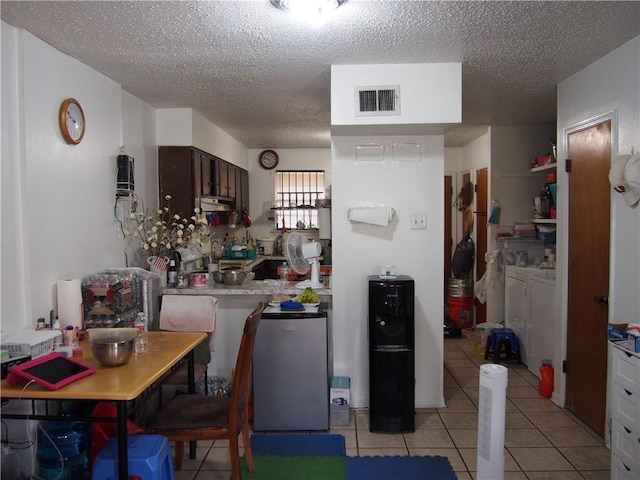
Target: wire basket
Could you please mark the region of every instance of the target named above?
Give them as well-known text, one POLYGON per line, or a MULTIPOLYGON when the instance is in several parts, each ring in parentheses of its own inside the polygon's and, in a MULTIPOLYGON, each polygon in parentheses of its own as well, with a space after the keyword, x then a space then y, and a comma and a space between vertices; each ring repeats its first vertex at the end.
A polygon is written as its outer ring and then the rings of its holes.
POLYGON ((54 350, 55 343, 55 339, 61 335, 60 330, 55 330, 37 331, 33 329, 29 329, 19 332, 11 332, 3 336, 3 342, 0 346, 1 349, 8 350, 11 357, 15 357, 29 355, 33 359, 51 352, 54 350))

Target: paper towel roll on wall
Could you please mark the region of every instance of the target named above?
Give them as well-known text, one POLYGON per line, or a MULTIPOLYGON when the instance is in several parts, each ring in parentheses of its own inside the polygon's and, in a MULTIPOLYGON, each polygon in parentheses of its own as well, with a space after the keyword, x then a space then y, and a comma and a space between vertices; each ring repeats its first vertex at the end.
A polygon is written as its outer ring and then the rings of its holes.
POLYGON ((331 239, 331 199, 320 199, 316 201, 316 206, 318 213, 319 239, 331 239))
POLYGON ((372 207, 360 207, 350 208, 348 212, 348 217, 351 222, 366 223, 379 226, 388 226, 389 222, 392 220, 395 213, 393 208, 384 206, 380 207, 370 206, 372 207))
POLYGON ((66 280, 61 280, 56 282, 57 292, 57 306, 58 318, 62 326, 71 326, 81 328, 83 327, 82 299, 81 286, 81 281, 78 279, 70 279, 66 280))

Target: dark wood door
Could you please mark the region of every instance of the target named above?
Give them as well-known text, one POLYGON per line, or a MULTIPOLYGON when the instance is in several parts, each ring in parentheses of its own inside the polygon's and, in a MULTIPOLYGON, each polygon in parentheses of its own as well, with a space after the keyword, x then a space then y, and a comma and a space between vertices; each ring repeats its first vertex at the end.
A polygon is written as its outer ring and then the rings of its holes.
POLYGON ((195 204, 194 199, 197 194, 195 186, 199 181, 199 162, 195 162, 198 158, 195 151, 188 147, 160 146, 158 150, 158 174, 160 205, 164 205, 166 195, 171 195, 171 207, 177 214, 188 218, 192 215, 195 204))
POLYGON ((453 192, 453 181, 452 176, 445 176, 444 181, 444 263, 444 290, 445 296, 448 288, 448 281, 452 274, 451 268, 453 243, 452 224, 453 192))
POLYGON ((230 187, 229 182, 228 171, 229 163, 221 159, 216 157, 215 160, 215 195, 225 197, 229 197, 230 187))
POLYGON ((598 297, 608 298, 609 285, 610 237, 610 189, 608 178, 611 160, 611 125, 610 121, 569 134, 568 139, 568 156, 569 160, 568 187, 569 198, 568 211, 568 285, 566 395, 566 407, 598 434, 604 437, 606 400, 608 304, 596 301, 598 297))
POLYGON ((201 182, 201 196, 210 196, 214 194, 214 188, 213 184, 214 174, 213 176, 214 168, 214 159, 209 155, 204 153, 200 153, 200 160, 201 182))
MULTIPOLYGON (((227 168, 227 176, 228 190, 226 196, 237 200, 237 181, 239 174, 239 169, 236 165, 228 163, 227 168)), ((235 205, 239 212, 241 208, 240 205, 235 205)))
MULTIPOLYGON (((488 169, 484 168, 476 171, 476 212, 475 210, 476 236, 475 277, 477 281, 484 275, 486 268, 485 255, 487 251, 488 191, 488 169)), ((475 324, 486 323, 486 303, 480 303, 474 296, 475 314, 475 324)))
POLYGON ((241 211, 246 208, 248 211, 249 207, 249 175, 247 171, 241 168, 238 168, 236 174, 236 204, 237 208, 241 211))

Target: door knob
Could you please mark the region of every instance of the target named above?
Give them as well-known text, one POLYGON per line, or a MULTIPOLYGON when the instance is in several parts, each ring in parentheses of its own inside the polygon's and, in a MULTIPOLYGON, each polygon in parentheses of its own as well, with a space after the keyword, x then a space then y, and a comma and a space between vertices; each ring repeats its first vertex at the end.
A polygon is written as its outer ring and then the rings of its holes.
POLYGON ((608 305, 608 296, 606 295, 601 295, 603 296, 598 296, 594 297, 594 301, 596 304, 603 305, 608 305))

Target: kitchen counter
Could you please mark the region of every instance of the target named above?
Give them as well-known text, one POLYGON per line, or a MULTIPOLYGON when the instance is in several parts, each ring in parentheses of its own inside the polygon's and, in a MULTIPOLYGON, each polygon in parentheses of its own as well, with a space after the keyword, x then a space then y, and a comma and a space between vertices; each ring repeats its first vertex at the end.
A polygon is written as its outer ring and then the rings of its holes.
MULTIPOLYGON (((296 282, 289 282, 283 287, 279 280, 245 280, 241 285, 232 285, 216 283, 210 278, 206 287, 189 288, 166 288, 162 290, 163 294, 201 295, 226 296, 249 295, 271 295, 277 292, 293 296, 299 294, 302 290, 295 287, 296 282)), ((320 296, 331 296, 333 291, 329 288, 315 289, 320 296)))
MULTIPOLYGON (((295 288, 296 282, 288 282, 283 289, 280 280, 246 280, 240 285, 217 284, 211 279, 206 287, 192 288, 165 288, 160 292, 164 295, 208 295, 216 298, 218 308, 215 327, 214 346, 212 353, 212 359, 208 366, 208 375, 229 378, 237 356, 237 351, 245 319, 253 310, 259 302, 268 302, 271 295, 277 292, 293 296, 297 295, 303 290, 295 288), (281 287, 276 290, 278 283, 281 287)), ((316 289, 320 297, 322 309, 326 311, 330 320, 332 313, 332 289, 316 289)))

